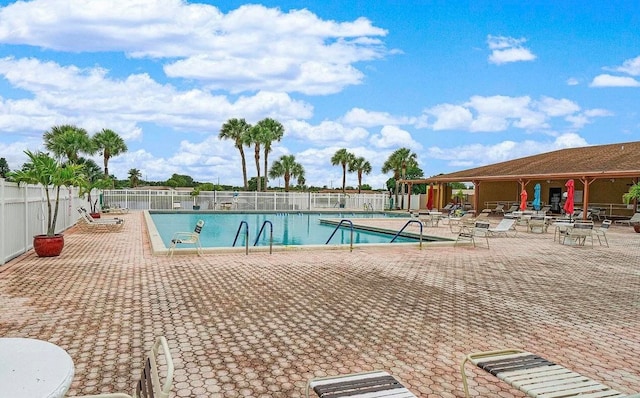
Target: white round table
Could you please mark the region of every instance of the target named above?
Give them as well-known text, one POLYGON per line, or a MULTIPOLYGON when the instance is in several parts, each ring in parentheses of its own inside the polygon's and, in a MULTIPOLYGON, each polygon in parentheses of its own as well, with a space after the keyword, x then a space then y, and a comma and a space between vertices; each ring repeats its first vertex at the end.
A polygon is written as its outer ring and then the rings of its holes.
POLYGON ((0 397, 25 398, 48 398, 63 397, 69 388, 74 375, 74 365, 72 359, 66 351, 56 345, 42 340, 23 338, 0 338, 0 397))

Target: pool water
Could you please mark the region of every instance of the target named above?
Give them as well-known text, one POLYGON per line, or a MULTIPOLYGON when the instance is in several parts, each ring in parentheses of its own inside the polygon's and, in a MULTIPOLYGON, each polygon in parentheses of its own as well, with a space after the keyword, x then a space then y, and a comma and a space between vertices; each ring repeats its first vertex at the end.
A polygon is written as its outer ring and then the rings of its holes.
MULTIPOLYGON (((169 247, 173 234, 178 231, 193 231, 197 221, 201 219, 205 221, 200 237, 203 247, 232 247, 235 238, 242 221, 247 223, 249 234, 249 246, 253 246, 262 226, 265 221, 270 221, 273 226, 273 245, 289 246, 294 245, 324 245, 337 226, 321 224, 319 219, 335 219, 378 218, 388 216, 383 213, 352 213, 346 214, 324 213, 209 213, 202 212, 194 213, 177 212, 173 213, 158 213, 150 212, 151 217, 166 247, 169 247)), ((389 243, 394 235, 361 230, 353 228, 353 244, 372 244, 389 243)), ((349 244, 351 240, 351 233, 348 223, 332 236, 330 244, 349 244)), ((269 246, 270 227, 267 223, 256 246, 269 246)), ((245 229, 244 225, 236 241, 236 248, 245 246, 245 229)), ((398 237, 393 243, 417 242, 416 238, 398 237)))

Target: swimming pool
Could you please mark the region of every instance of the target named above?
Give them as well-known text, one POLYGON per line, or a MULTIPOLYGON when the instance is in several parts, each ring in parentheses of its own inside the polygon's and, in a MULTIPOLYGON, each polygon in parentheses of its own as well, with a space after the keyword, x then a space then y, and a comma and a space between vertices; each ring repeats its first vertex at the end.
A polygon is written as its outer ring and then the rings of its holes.
MULTIPOLYGON (((216 248, 225 248, 232 247, 242 221, 246 222, 249 232, 249 246, 254 246, 256 238, 266 220, 273 224, 273 246, 291 246, 324 245, 335 229, 336 225, 321 223, 322 219, 332 220, 366 218, 392 217, 385 213, 250 213, 226 212, 222 213, 194 212, 149 212, 151 218, 165 247, 169 247, 172 236, 177 231, 192 231, 197 221, 201 219, 205 221, 205 226, 202 230, 200 238, 203 247, 216 248)), ((353 237, 353 244, 374 244, 389 243, 394 235, 368 230, 354 228, 353 237)), ((348 225, 337 231, 328 244, 351 244, 351 234, 348 225)), ((257 246, 269 246, 270 229, 268 223, 258 239, 257 246)), ((237 239, 235 247, 244 247, 246 243, 244 226, 237 239)), ((415 238, 400 236, 393 243, 400 243, 419 242, 415 238)))

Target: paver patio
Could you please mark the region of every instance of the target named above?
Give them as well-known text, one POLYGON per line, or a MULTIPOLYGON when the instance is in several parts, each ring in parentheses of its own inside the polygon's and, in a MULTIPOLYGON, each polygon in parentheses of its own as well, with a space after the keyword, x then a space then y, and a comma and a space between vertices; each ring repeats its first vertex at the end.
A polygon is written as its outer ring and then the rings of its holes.
MULTIPOLYGON (((297 250, 269 253, 232 253, 166 257, 151 255, 141 213, 130 213, 122 233, 87 234, 69 230, 65 235, 66 247, 59 258, 37 258, 31 251, 0 268, 0 337, 33 337, 53 342, 67 350, 75 362, 76 374, 68 396, 103 392, 130 391, 139 374, 143 356, 158 334, 167 336, 176 367, 173 392, 176 397, 301 397, 307 378, 376 369, 388 370, 419 397, 463 397, 459 363, 467 352, 513 347, 533 352, 624 392, 640 392, 640 236, 627 227, 612 227, 608 235, 612 247, 576 248, 553 243, 553 233, 529 234, 522 231, 514 238, 491 238, 491 248, 443 247, 419 249, 415 246, 356 247, 352 253, 347 250, 297 250)), ((472 396, 509 398, 525 396, 489 375, 469 369, 472 396)), ((447 225, 424 230, 451 237, 447 225)), ((379 224, 400 227, 407 220, 384 220, 379 224)))

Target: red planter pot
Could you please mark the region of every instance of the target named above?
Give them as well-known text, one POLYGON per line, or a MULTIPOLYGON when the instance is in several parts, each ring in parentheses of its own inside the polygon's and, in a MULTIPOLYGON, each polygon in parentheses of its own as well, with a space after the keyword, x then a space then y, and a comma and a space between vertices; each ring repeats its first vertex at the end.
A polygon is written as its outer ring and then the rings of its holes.
POLYGON ((64 240, 63 235, 56 235, 52 236, 42 235, 34 236, 33 246, 36 253, 39 257, 50 257, 59 256, 64 246, 64 240))
POLYGON ((634 230, 636 233, 640 233, 640 224, 634 224, 633 226, 634 230))
POLYGON ((101 217, 100 213, 89 213, 92 218, 97 219, 101 217))

